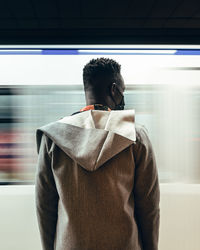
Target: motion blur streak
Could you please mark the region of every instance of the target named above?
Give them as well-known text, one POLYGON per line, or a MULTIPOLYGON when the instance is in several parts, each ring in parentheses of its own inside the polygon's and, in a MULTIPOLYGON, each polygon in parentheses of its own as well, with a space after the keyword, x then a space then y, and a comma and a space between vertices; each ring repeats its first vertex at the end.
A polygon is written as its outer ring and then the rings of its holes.
MULTIPOLYGON (((127 85, 125 93, 126 109, 135 109, 136 113, 136 122, 145 125, 149 133, 155 151, 157 162, 160 182, 200 183, 200 156, 199 152, 200 148, 200 85, 185 85, 181 86, 178 84, 153 84, 141 85, 127 85)), ((37 157, 36 149, 35 132, 36 128, 50 122, 71 114, 77 111, 85 105, 84 93, 82 85, 42 85, 38 86, 30 85, 5 85, 0 87, 0 178, 1 184, 18 183, 33 183, 35 174, 37 157)))

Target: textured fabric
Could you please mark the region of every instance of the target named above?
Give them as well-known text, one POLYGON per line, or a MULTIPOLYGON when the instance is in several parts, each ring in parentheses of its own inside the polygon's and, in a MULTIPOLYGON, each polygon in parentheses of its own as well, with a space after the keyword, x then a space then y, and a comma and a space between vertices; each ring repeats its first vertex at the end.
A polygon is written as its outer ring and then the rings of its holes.
POLYGON ((37 216, 43 250, 158 250, 160 211, 159 205, 160 199, 160 193, 158 176, 155 159, 151 143, 143 127, 135 126, 134 111, 109 111, 89 110, 48 124, 37 129, 36 136, 38 157, 35 192, 37 216))

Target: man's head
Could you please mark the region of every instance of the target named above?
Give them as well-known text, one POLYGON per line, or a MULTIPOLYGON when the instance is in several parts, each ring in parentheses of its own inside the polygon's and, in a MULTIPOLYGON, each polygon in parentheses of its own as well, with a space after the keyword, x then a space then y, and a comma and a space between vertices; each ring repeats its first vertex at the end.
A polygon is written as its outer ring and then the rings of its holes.
POLYGON ((124 103, 123 93, 125 89, 124 81, 120 71, 122 66, 112 59, 106 58, 98 58, 96 59, 92 59, 89 63, 84 66, 83 71, 83 79, 87 105, 96 103, 106 105, 113 109, 123 109, 124 103))

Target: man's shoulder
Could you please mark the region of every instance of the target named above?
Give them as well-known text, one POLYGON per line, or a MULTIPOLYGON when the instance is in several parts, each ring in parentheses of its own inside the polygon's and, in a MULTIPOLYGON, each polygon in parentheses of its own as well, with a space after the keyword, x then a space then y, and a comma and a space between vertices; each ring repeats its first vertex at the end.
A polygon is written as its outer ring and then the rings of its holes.
POLYGON ((136 132, 139 136, 141 133, 145 133, 148 134, 148 129, 145 127, 146 126, 138 123, 135 123, 135 126, 136 132))
POLYGON ((153 146, 151 142, 150 137, 149 137, 147 128, 144 125, 138 124, 135 126, 136 130, 136 142, 133 146, 133 153, 135 157, 135 159, 140 159, 145 158, 142 160, 149 160, 153 157, 154 159, 154 153, 153 146))
POLYGON ((151 144, 149 136, 149 134, 148 130, 144 125, 136 123, 135 125, 136 135, 136 144, 140 144, 148 146, 150 144, 151 144))

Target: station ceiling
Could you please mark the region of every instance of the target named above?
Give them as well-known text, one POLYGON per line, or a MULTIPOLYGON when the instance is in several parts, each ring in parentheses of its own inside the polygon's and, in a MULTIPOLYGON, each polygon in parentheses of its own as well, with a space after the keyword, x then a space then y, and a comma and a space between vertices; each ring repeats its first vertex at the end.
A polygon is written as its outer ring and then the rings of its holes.
POLYGON ((117 0, 113 1, 105 0, 98 1, 90 0, 19 0, 1 0, 0 15, 0 44, 95 44, 136 44, 140 43, 147 44, 200 44, 200 0, 195 0, 117 0))

